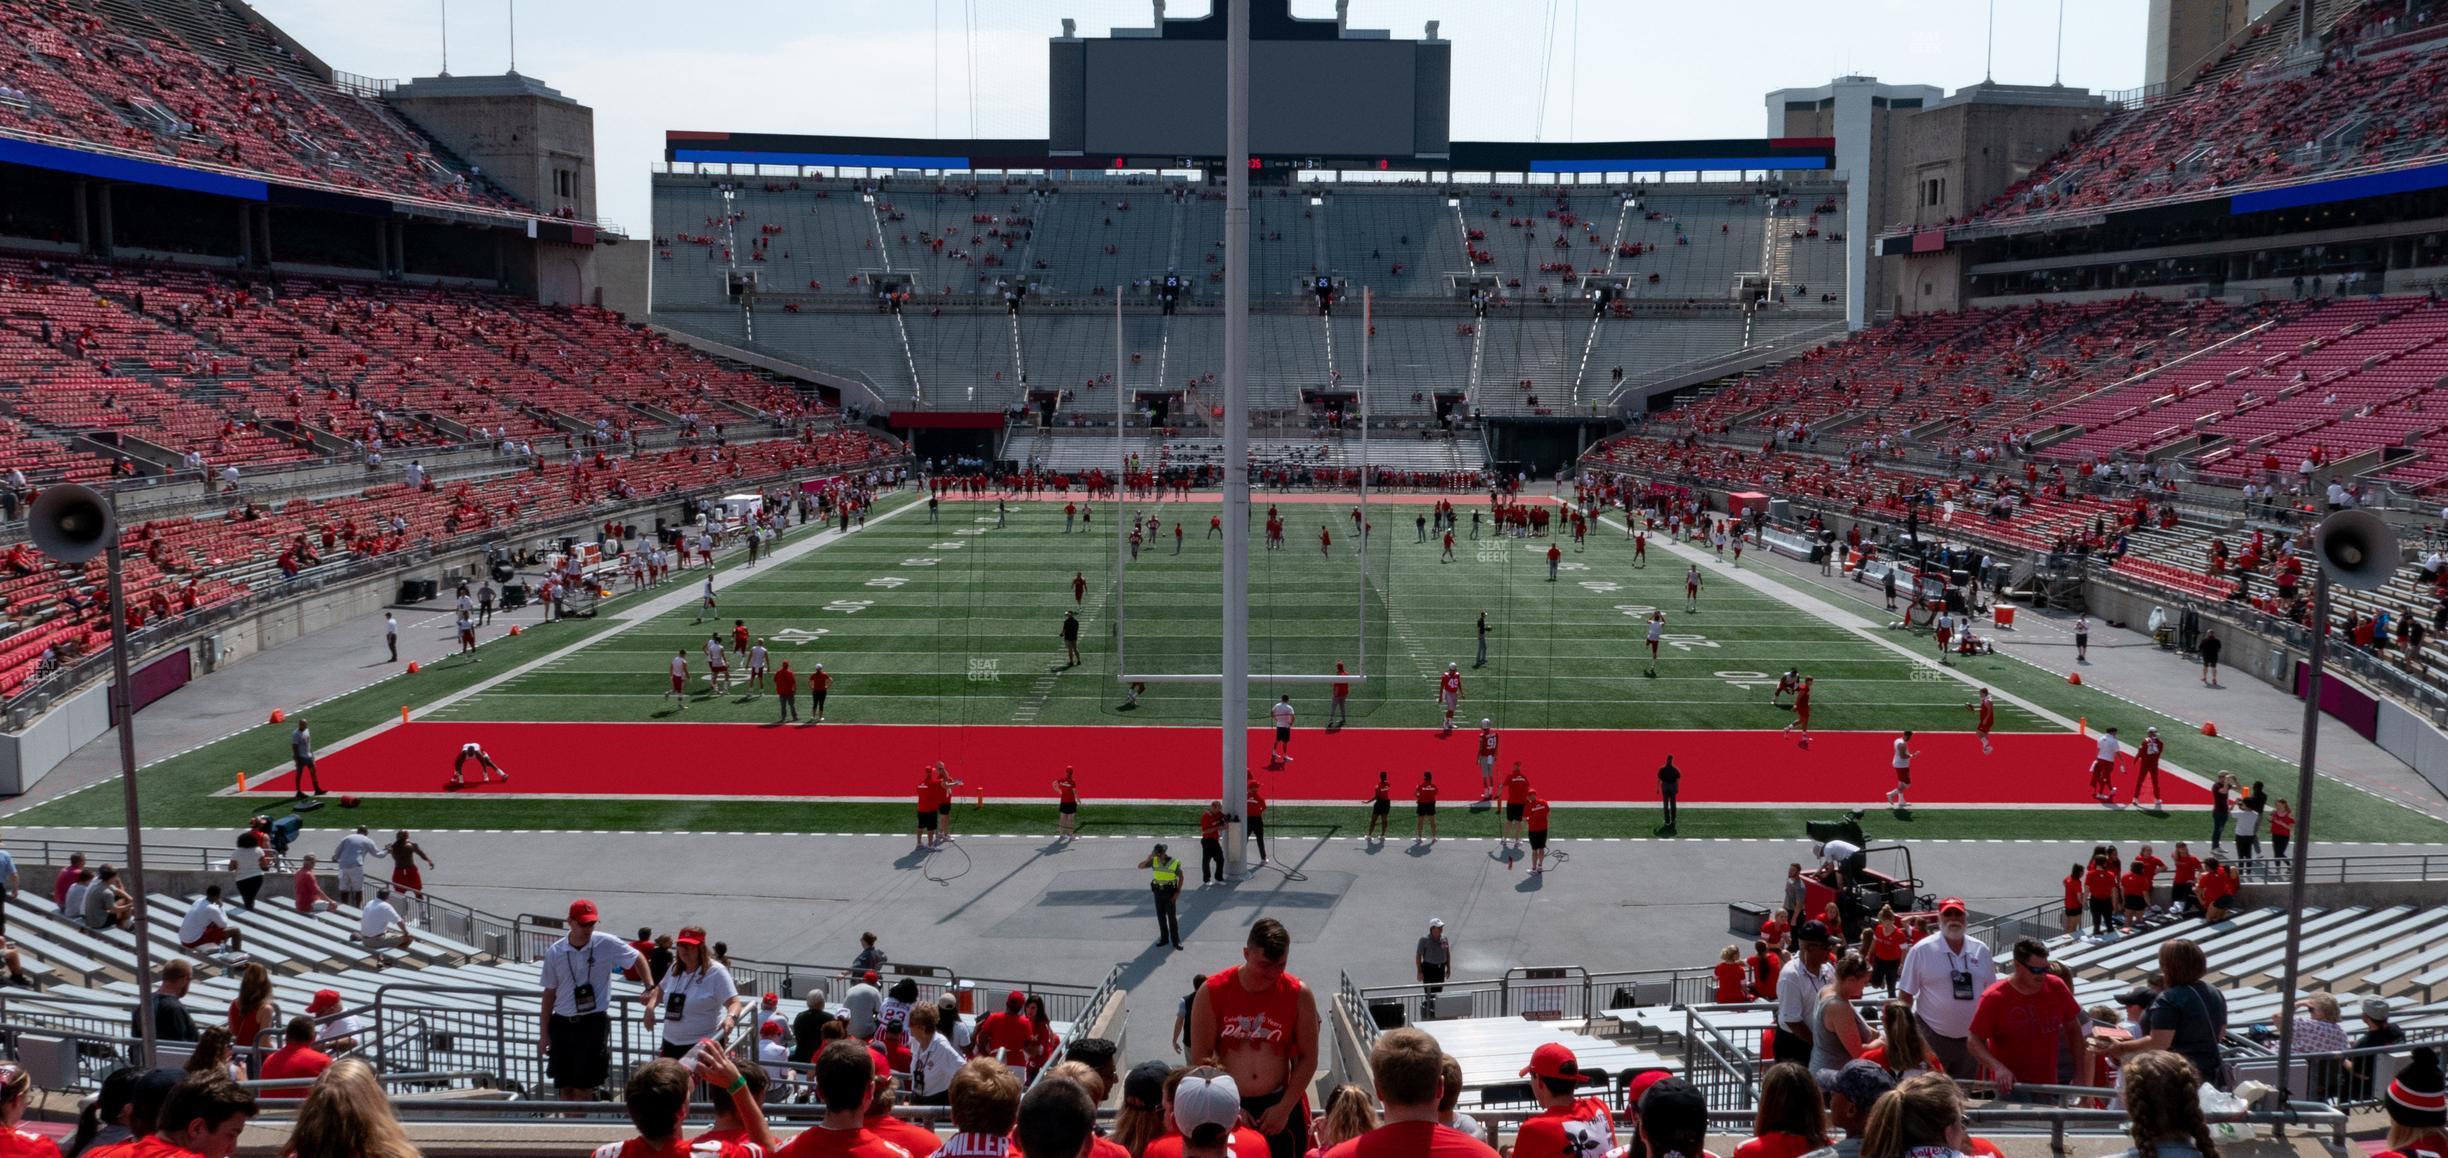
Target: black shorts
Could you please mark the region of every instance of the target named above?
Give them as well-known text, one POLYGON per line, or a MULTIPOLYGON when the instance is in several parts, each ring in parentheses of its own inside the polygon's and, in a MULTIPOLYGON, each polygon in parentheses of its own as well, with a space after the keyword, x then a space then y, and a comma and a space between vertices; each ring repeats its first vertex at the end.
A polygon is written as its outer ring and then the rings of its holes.
POLYGON ((1526 805, 1521 803, 1507 802, 1504 807, 1504 819, 1509 822, 1517 822, 1523 819, 1526 805))
POLYGON ((919 810, 917 814, 917 830, 922 831, 934 831, 937 827, 937 813, 932 810, 919 810))
POLYGON ((1546 847, 1548 839, 1548 830, 1530 830, 1527 835, 1529 845, 1533 851, 1542 850, 1546 847))
POLYGON ((2079 919, 2083 913, 2083 909, 2076 907, 2069 907, 2064 910, 2065 914, 2068 918, 2079 919))
MULTIPOLYGON (((1281 1134, 1267 1136, 1269 1158, 1301 1158, 1309 1149, 1309 1111, 1304 1098, 1295 1105, 1281 1134)), ((1279 1090, 1272 1093, 1241 1098, 1244 1113, 1250 1121, 1255 1122, 1286 1097, 1287 1091, 1279 1090)))
POLYGON ((1417 802, 1416 807, 1416 815, 1423 817, 1430 817, 1436 814, 1436 804, 1432 802, 1417 802))
POLYGON ((1063 801, 1058 806, 1058 811, 1063 815, 1073 815, 1077 813, 1078 809, 1078 805, 1076 801, 1063 801))
POLYGON ((608 1076, 610 1063, 609 1037, 610 1023, 609 1015, 601 1012, 575 1017, 554 1016, 549 1019, 547 1032, 551 1050, 546 1062, 548 1077, 556 1089, 594 1090, 602 1086, 608 1076))
POLYGON ((828 692, 820 690, 811 691, 811 701, 813 705, 821 708, 825 704, 828 692))
POLYGON ((1287 726, 1279 726, 1275 727, 1275 739, 1279 742, 1288 742, 1291 735, 1291 728, 1287 726))
POLYGON ((1390 814, 1390 800, 1372 800, 1371 807, 1371 815, 1382 817, 1390 814))
POLYGON ((2147 899, 2140 894, 2128 893, 2124 899, 2123 908, 2130 912, 2143 912, 2147 907, 2147 899))

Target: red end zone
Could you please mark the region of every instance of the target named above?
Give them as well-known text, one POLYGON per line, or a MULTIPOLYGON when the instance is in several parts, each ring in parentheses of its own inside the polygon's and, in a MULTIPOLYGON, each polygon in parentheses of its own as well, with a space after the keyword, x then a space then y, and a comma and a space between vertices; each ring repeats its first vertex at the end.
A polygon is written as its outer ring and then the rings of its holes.
MULTIPOLYGON (((680 797, 911 798, 920 767, 942 759, 965 784, 963 797, 982 791, 991 800, 1052 799, 1051 783, 1066 764, 1078 768, 1084 795, 1094 798, 1204 802, 1215 794, 1217 753, 1212 729, 1172 727, 793 725, 658 723, 414 723, 388 729, 320 760, 323 785, 332 793, 439 794, 462 743, 481 743, 516 780, 469 788, 460 794, 680 797)), ((1670 754, 1683 771, 1681 801, 1695 805, 1826 804, 1876 806, 1892 785, 1890 732, 1819 732, 1808 744, 1776 731, 1513 730, 1503 731, 1499 776, 1519 759, 1542 795, 1561 802, 1635 802, 1655 799, 1655 771, 1670 754)), ((1356 804, 1369 795, 1379 769, 1389 772, 1399 807, 1424 771, 1433 770, 1447 803, 1466 803, 1479 794, 1474 730, 1443 737, 1423 729, 1353 729, 1332 733, 1306 727, 1295 734, 1289 766, 1267 768, 1270 729, 1251 729, 1248 764, 1274 801, 1356 804)), ((2097 741, 2065 732, 1993 735, 1994 755, 1983 755, 1973 733, 1917 733, 1914 804, 2089 806, 2088 771, 2097 741)), ((2207 805, 2205 789, 2171 774, 2163 777, 2171 805, 2207 805)), ((253 793, 289 793, 286 771, 249 787, 253 793)), ((2119 763, 2118 797, 2131 799, 2131 757, 2119 763)))

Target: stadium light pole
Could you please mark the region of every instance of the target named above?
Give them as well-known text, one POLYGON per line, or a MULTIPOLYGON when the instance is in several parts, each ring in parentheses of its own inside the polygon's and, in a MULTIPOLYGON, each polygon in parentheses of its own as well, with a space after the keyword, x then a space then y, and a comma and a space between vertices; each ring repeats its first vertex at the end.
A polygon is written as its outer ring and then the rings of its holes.
MULTIPOLYGON (((1223 385, 1224 401, 1223 559, 1220 750, 1223 809, 1228 816, 1242 815, 1247 803, 1248 758, 1248 533, 1250 498, 1247 439, 1248 231, 1250 0, 1225 0, 1227 24, 1225 169, 1226 173, 1223 385)), ((1229 880, 1246 876, 1247 819, 1245 815, 1226 846, 1224 871, 1229 880)))

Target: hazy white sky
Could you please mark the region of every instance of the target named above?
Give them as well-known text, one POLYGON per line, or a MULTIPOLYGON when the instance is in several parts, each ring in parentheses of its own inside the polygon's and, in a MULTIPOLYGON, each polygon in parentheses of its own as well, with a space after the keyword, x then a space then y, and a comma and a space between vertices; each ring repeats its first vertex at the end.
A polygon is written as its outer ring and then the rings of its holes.
MULTIPOLYGON (((1151 23, 1148 0, 905 0, 891 4, 834 0, 529 0, 515 4, 518 69, 595 109, 601 215, 637 231, 648 228, 648 167, 659 159, 665 129, 840 133, 906 136, 1043 136, 1048 39, 1072 16, 1085 36, 1151 23)), ((1954 89, 1983 79, 1989 7, 1977 0, 1350 0, 1350 24, 1416 38, 1431 18, 1455 44, 1453 136, 1458 139, 1639 140, 1758 136, 1765 131, 1764 93, 1854 73, 1954 89)), ((511 0, 255 0, 253 5, 337 69, 378 77, 430 76, 443 65, 443 15, 447 10, 451 72, 499 73, 511 64, 511 0)), ((2063 83, 2101 91, 2138 87, 2142 80, 2144 0, 2063 0, 2063 83)), ((2059 0, 1995 0, 1994 75, 1999 82, 2045 84, 2057 75, 2059 0)), ((1334 0, 1292 0, 1298 16, 1331 17, 1334 0)), ((1203 14, 1207 0, 1170 0, 1169 16, 1203 14)))

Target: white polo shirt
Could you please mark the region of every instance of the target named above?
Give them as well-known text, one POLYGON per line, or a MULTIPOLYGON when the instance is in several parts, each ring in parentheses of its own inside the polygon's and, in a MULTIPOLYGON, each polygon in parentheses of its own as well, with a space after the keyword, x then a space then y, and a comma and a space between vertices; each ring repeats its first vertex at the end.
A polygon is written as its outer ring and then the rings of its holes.
POLYGON ((1996 979, 1996 968, 1990 951, 1984 943, 1967 935, 1960 950, 1947 945, 1943 932, 1918 941, 1908 950, 1900 968, 1899 989, 1913 998, 1913 1009, 1929 1031, 1952 1038, 1967 1036, 1979 997, 1996 979), (1969 999, 1957 999, 1953 976, 1958 970, 1970 974, 1969 999))
POLYGON ((584 947, 573 947, 566 936, 551 943, 545 951, 542 972, 543 985, 554 992, 554 1016, 579 1017, 575 994, 580 985, 591 985, 595 996, 594 1005, 586 1013, 605 1013, 610 1009, 610 978, 641 960, 641 955, 629 944, 614 937, 598 934, 590 936, 584 947))

